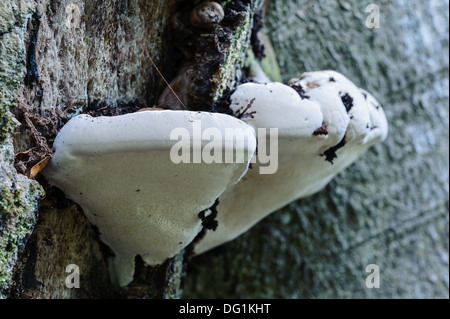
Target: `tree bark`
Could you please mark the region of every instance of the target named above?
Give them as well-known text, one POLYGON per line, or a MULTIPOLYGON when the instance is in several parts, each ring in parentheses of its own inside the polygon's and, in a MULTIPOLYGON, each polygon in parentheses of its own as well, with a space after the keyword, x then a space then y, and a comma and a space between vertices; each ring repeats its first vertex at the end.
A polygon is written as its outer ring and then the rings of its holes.
MULTIPOLYGON (((50 156, 52 143, 58 131, 72 116, 92 110, 106 110, 117 114, 157 104, 157 99, 166 86, 164 79, 171 80, 182 62, 173 44, 174 37, 169 25, 174 12, 188 12, 198 1, 117 0, 97 1, 89 0, 57 1, 52 0, 34 1, 11 0, 0 3, 0 54, 1 58, 0 81, 1 88, 0 175, 0 298, 176 298, 181 296, 181 281, 185 265, 183 252, 158 267, 147 267, 138 259, 134 283, 119 290, 110 284, 108 261, 112 251, 98 239, 98 230, 90 224, 79 207, 56 188, 50 187, 45 179, 38 175, 35 180, 31 178, 33 167, 50 156), (66 279, 72 274, 68 265, 77 265, 80 275, 80 288, 67 288, 66 279)), ((242 63, 245 50, 248 46, 253 13, 261 1, 257 0, 229 1, 225 5, 234 7, 238 23, 227 27, 219 36, 228 43, 209 72, 198 76, 196 84, 206 83, 201 88, 215 94, 200 97, 209 104, 217 102, 227 85, 231 85, 235 79, 235 73, 242 63)), ((212 53, 206 50, 209 42, 196 52, 200 59, 212 53)))
POLYGON ((366 28, 366 20, 371 12, 364 11, 370 2, 352 0, 338 1, 272 0, 268 6, 265 31, 272 41, 284 81, 299 76, 302 72, 329 69, 339 71, 356 83, 374 94, 386 111, 391 132, 385 142, 372 148, 360 159, 336 178, 319 194, 292 203, 264 220, 238 239, 191 261, 183 297, 232 298, 449 298, 448 222, 449 124, 448 1, 377 1, 380 13, 380 28, 366 28), (377 264, 380 270, 380 288, 368 289, 365 284, 368 264, 377 264))
MULTIPOLYGON (((383 104, 390 124, 388 141, 371 149, 320 193, 293 203, 264 220, 237 240, 190 260, 182 294, 181 287, 186 258, 182 253, 159 267, 145 267, 139 262, 134 282, 126 289, 117 290, 110 284, 107 260, 112 253, 98 238, 98 232, 86 219, 81 209, 39 176, 34 180, 27 177, 29 170, 21 170, 16 154, 35 148, 41 150, 40 158, 27 159, 28 165, 48 155, 55 134, 68 118, 91 107, 153 106, 166 85, 152 64, 152 59, 168 80, 175 75, 176 67, 172 62, 176 53, 167 27, 172 14, 193 4, 180 0, 35 1, 9 0, 0 4, 0 298, 146 298, 202 297, 261 298, 448 298, 448 118, 448 43, 448 1, 379 1, 380 29, 366 28, 367 4, 353 0, 339 1, 273 0, 267 3, 266 32, 272 42, 281 72, 277 76, 272 58, 262 64, 273 68, 267 74, 287 80, 306 71, 332 69, 339 71, 370 92, 383 104), (368 289, 365 284, 368 264, 378 264, 382 283, 379 289, 368 289), (69 289, 66 285, 66 266, 76 264, 80 270, 80 289, 69 289)), ((251 4, 231 39, 229 53, 214 71, 213 102, 231 84, 248 46, 252 17, 262 1, 241 1, 251 4)))

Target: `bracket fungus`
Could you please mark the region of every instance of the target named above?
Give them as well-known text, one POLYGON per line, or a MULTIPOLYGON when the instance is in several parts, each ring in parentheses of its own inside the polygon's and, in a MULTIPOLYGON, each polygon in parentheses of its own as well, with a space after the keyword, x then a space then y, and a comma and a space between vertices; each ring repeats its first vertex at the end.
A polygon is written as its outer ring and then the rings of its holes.
POLYGON ((140 112, 112 117, 92 117, 88 115, 79 115, 68 122, 59 133, 54 144, 55 154, 43 172, 51 184, 62 189, 66 195, 80 205, 91 222, 98 227, 102 239, 115 253, 111 266, 112 279, 121 286, 125 286, 133 280, 135 255, 140 255, 147 265, 160 264, 180 251, 193 241, 203 228, 202 223, 209 208, 214 205, 218 226, 195 241, 194 252, 200 254, 239 236, 263 218, 295 199, 306 197, 321 190, 342 170, 351 164, 371 146, 385 139, 388 131, 388 124, 383 109, 372 95, 356 86, 342 75, 333 71, 305 72, 300 78, 291 80, 285 84, 266 81, 241 84, 232 95, 230 108, 234 116, 216 113, 172 110, 145 110, 140 112), (262 166, 268 140, 273 138, 275 133, 276 144, 270 143, 270 152, 277 152, 275 170, 262 166), (235 160, 222 160, 231 154, 235 160), (232 128, 232 134, 226 134, 232 128))
POLYGON ((72 119, 61 129, 54 143, 54 156, 43 172, 50 183, 62 189, 68 197, 80 205, 90 221, 98 227, 102 241, 116 253, 111 265, 112 279, 122 287, 133 280, 135 255, 140 255, 148 265, 160 264, 180 251, 190 243, 202 229, 199 212, 208 209, 224 191, 239 180, 247 170, 257 144, 252 128, 244 143, 235 143, 236 136, 222 133, 227 129, 234 128, 236 132, 248 131, 249 126, 240 120, 229 115, 201 112, 160 110, 162 111, 146 111, 111 117, 92 117, 88 115, 80 115, 72 119), (194 158, 207 148, 219 147, 222 152, 240 152, 249 153, 246 160, 230 162, 196 162, 194 158), (185 162, 178 163, 173 157, 186 147, 193 152, 185 162), (192 154, 194 163, 189 163, 192 154))
MULTIPOLYGON (((231 108, 235 115, 254 128, 278 128, 278 170, 273 174, 260 174, 258 160, 252 162, 252 167, 241 181, 227 189, 220 197, 217 212, 218 227, 216 231, 206 233, 205 237, 196 244, 195 252, 199 254, 233 239, 242 234, 264 217, 296 199, 308 196, 321 190, 342 170, 351 164, 372 145, 385 139, 388 131, 388 124, 383 110, 373 96, 356 86, 341 74, 333 71, 306 72, 298 79, 293 79, 286 84, 276 83, 247 83, 239 85, 231 97, 231 108)), ((268 136, 258 136, 258 144, 264 140, 268 136)))
POLYGON ((202 28, 206 30, 212 30, 223 20, 224 16, 224 11, 222 7, 219 3, 212 1, 204 1, 195 7, 191 12, 189 18, 190 23, 195 27, 202 28))

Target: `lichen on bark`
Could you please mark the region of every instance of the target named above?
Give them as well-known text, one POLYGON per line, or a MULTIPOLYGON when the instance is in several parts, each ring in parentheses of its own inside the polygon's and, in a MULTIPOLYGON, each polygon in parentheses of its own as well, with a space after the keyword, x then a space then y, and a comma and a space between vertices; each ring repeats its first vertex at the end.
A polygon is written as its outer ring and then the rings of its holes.
POLYGON ((42 188, 35 182, 29 183, 20 180, 24 178, 19 177, 18 184, 27 185, 28 189, 21 189, 17 187, 11 189, 3 185, 0 188, 0 297, 5 297, 11 281, 13 270, 18 253, 23 251, 28 238, 31 234, 37 220, 37 208, 38 200, 43 194, 42 188))
POLYGON ((23 250, 26 243, 35 226, 38 202, 43 195, 43 190, 38 183, 17 174, 14 168, 14 151, 12 134, 19 124, 11 112, 17 105, 14 100, 15 91, 20 85, 25 74, 25 66, 24 31, 27 19, 31 14, 26 5, 4 0, 0 5, 0 164, 0 292, 0 298, 5 298, 10 287, 13 270, 19 253, 23 250))

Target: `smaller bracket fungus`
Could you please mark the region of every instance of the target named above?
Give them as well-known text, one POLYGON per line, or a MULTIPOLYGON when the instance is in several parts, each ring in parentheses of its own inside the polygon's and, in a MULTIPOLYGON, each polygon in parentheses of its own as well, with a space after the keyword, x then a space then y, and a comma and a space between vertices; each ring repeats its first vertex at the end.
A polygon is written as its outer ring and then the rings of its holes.
POLYGON ((202 229, 202 222, 198 214, 212 206, 225 189, 236 183, 245 173, 256 147, 256 141, 253 129, 242 121, 228 115, 199 112, 162 110, 141 112, 112 117, 93 117, 86 115, 79 115, 68 122, 59 133, 54 143, 55 153, 50 163, 43 172, 50 183, 62 189, 68 197, 80 205, 90 221, 99 228, 102 241, 116 253, 111 266, 113 280, 122 287, 132 282, 135 256, 139 254, 148 265, 160 264, 180 251, 190 243, 202 229), (196 161, 196 157, 212 149, 226 152, 242 152, 250 155, 240 162, 208 161, 196 161), (235 143, 236 135, 226 134, 226 129, 237 129, 233 132, 247 132, 245 143, 235 143), (188 152, 184 162, 179 160, 179 150, 188 152))
POLYGON ((303 74, 299 79, 293 79, 286 84, 276 83, 246 83, 239 86, 231 97, 231 108, 236 116, 253 127, 258 131, 258 145, 257 160, 252 162, 252 168, 240 182, 229 188, 220 196, 217 211, 218 226, 216 231, 206 233, 205 237, 195 245, 195 252, 199 254, 235 238, 246 231, 264 217, 294 200, 308 196, 321 190, 342 170, 352 163, 372 145, 385 139, 388 131, 388 124, 383 110, 375 98, 365 91, 358 88, 341 74, 333 71, 317 71, 303 74), (278 169, 272 174, 261 174, 259 159, 260 143, 269 137, 259 135, 259 128, 278 128, 278 169))
POLYGON ((198 27, 207 30, 213 30, 216 26, 220 24, 224 17, 224 11, 222 7, 219 3, 212 1, 204 1, 195 7, 191 12, 189 18, 190 22, 194 27, 198 27))

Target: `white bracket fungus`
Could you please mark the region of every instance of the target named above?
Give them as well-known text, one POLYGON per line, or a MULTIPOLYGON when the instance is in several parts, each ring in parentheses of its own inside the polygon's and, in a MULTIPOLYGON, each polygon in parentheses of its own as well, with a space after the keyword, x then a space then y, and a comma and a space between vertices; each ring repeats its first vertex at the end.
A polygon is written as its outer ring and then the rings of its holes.
MULTIPOLYGON (((220 196, 217 211, 218 229, 209 233, 195 246, 195 252, 199 254, 212 248, 235 238, 246 231, 265 216, 296 199, 308 196, 324 188, 336 174, 356 160, 368 147, 385 139, 388 131, 388 124, 383 110, 377 101, 367 92, 358 88, 341 74, 333 71, 306 72, 298 79, 293 79, 286 84, 276 83, 247 83, 240 85, 231 97, 231 107, 235 115, 255 128, 279 128, 278 170, 273 174, 260 174, 258 159, 241 181, 228 189, 220 196)), ((258 135, 258 143, 264 138, 258 135)))
POLYGON ((127 285, 133 278, 135 256, 139 254, 148 265, 160 264, 177 253, 189 244, 203 228, 198 213, 211 207, 224 190, 238 181, 246 172, 256 147, 256 143, 253 128, 247 138, 247 143, 230 143, 225 139, 234 138, 222 133, 227 129, 235 128, 237 132, 248 130, 248 125, 232 116, 202 112, 178 111, 146 111, 114 117, 92 117, 84 114, 73 118, 61 129, 54 143, 54 156, 43 172, 50 183, 62 189, 68 197, 80 205, 90 221, 99 228, 102 240, 116 253, 111 267, 113 278, 121 286, 127 285), (223 152, 241 152, 251 154, 246 161, 227 163, 222 161, 210 163, 175 163, 171 157, 174 147, 180 143, 196 152, 213 143, 213 147, 221 147, 223 152), (177 127, 187 139, 172 134, 177 127), (201 132, 197 132, 196 124, 201 123, 201 132), (210 139, 211 134, 221 140, 210 139))
POLYGON ((161 110, 141 112, 113 117, 93 117, 80 115, 68 122, 59 133, 54 143, 55 153, 50 163, 43 172, 52 184, 62 189, 67 196, 79 204, 91 222, 98 227, 102 240, 116 253, 111 268, 114 280, 122 286, 132 282, 135 256, 139 254, 148 265, 160 264, 186 247, 202 231, 202 214, 215 203, 217 227, 216 231, 208 231, 195 243, 195 253, 199 254, 235 238, 246 231, 261 219, 295 199, 306 197, 324 188, 336 174, 352 163, 372 145, 386 139, 388 124, 383 110, 373 96, 356 86, 342 75, 331 70, 307 73, 286 83, 247 83, 239 85, 231 97, 231 109, 235 116, 202 112, 161 110), (262 173, 262 149, 277 128, 277 163, 275 171, 262 173), (232 153, 248 154, 239 161, 213 157, 198 159, 205 149, 226 155, 232 153), (231 128, 248 142, 236 143, 236 135, 226 135, 231 128), (193 151, 193 159, 177 156, 187 149, 193 151), (258 151, 256 151, 256 131, 258 135, 258 151), (195 124, 201 123, 200 130, 195 124))

